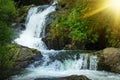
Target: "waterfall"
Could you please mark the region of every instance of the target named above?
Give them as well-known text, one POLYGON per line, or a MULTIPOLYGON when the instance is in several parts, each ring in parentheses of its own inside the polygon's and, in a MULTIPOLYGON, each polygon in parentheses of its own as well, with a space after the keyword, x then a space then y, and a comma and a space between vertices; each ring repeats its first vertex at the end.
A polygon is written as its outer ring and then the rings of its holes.
POLYGON ((34 48, 40 51, 43 56, 42 59, 42 61, 36 61, 32 64, 27 67, 23 73, 24 74, 17 75, 12 77, 12 80, 34 80, 38 78, 55 77, 62 77, 72 75, 85 75, 91 79, 94 80, 119 80, 119 77, 110 77, 115 75, 114 74, 110 74, 110 72, 108 76, 108 73, 102 72, 97 71, 97 65, 98 59, 97 61, 97 56, 93 55, 84 54, 80 51, 68 50, 48 50, 46 45, 45 44, 42 40, 46 35, 45 36, 46 20, 48 18, 49 14, 55 11, 56 11, 57 4, 56 0, 53 4, 49 5, 40 6, 34 7, 31 8, 28 13, 25 24, 26 25, 26 29, 20 34, 19 38, 15 39, 15 42, 18 44, 29 47, 30 48, 34 48))
MULTIPOLYGON (((49 49, 48 51, 44 51, 46 50, 47 50, 47 46, 45 44, 42 40, 45 36, 46 20, 48 17, 48 16, 50 13, 55 11, 57 2, 54 2, 52 5, 48 6, 49 5, 44 6, 40 6, 31 8, 28 13, 25 24, 26 24, 26 30, 23 31, 19 38, 15 39, 15 42, 21 45, 26 46, 28 47, 37 49, 41 51, 42 51, 42 56, 43 54, 43 59, 44 63, 42 65, 44 64, 44 66, 49 63, 51 59, 50 60, 49 56, 55 55, 60 52, 54 51, 51 52, 49 49), (44 50, 43 52, 42 50, 44 50)), ((77 55, 71 57, 75 58, 73 59, 75 60, 69 59, 64 59, 64 62, 63 63, 58 60, 53 61, 50 65, 47 65, 47 67, 54 66, 53 68, 57 69, 59 67, 61 69, 66 68, 63 70, 72 69, 88 69, 89 65, 88 67, 88 57, 87 53, 86 55, 81 54, 79 57, 79 59, 76 59, 77 55), (69 69, 70 64, 71 66, 69 69)), ((90 58, 90 68, 91 70, 95 70, 97 69, 96 65, 98 64, 94 62, 93 63, 94 59, 92 58, 90 58)))
POLYGON ((56 10, 56 6, 57 2, 54 2, 52 5, 48 6, 42 6, 34 7, 29 10, 28 15, 26 19, 26 30, 23 31, 22 34, 20 34, 19 38, 16 39, 15 42, 21 45, 26 46, 32 48, 34 48, 40 50, 46 50, 47 48, 45 44, 42 40, 43 37, 44 39, 45 35, 46 19, 50 13, 55 11, 56 10))

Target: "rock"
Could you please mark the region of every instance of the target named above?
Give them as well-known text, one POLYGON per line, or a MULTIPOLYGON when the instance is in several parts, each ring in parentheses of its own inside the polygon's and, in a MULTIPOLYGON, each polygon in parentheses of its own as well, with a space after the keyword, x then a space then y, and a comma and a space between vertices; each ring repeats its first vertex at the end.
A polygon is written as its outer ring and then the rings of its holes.
POLYGON ((12 70, 17 71, 18 71, 22 69, 22 68, 26 68, 27 66, 35 61, 36 61, 40 60, 42 56, 40 52, 41 51, 35 50, 37 49, 32 49, 22 46, 18 46, 18 53, 16 53, 17 55, 17 57, 14 64, 14 69, 12 70))
POLYGON ((102 51, 101 52, 101 53, 99 57, 98 69, 101 70, 106 70, 111 72, 120 73, 120 48, 107 48, 102 51))
POLYGON ((9 80, 7 78, 11 76, 11 75, 15 75, 19 73, 25 68, 29 65, 34 62, 42 59, 42 57, 41 52, 35 49, 33 49, 22 46, 15 44, 9 44, 8 46, 7 44, 7 49, 6 50, 10 49, 9 50, 10 52, 9 53, 6 57, 6 60, 5 58, 6 61, 3 61, 7 64, 7 68, 5 65, 2 69, 1 67, 0 73, 1 72, 0 80, 9 80))
POLYGON ((47 37, 49 35, 51 26, 50 26, 52 22, 56 19, 56 13, 54 12, 52 13, 50 13, 46 19, 46 24, 45 33, 47 37))
POLYGON ((78 76, 79 75, 73 75, 69 76, 60 78, 44 78, 34 79, 37 80, 91 80, 86 77, 87 76, 82 75, 78 76))
POLYGON ((26 28, 24 23, 16 23, 12 24, 12 27, 15 32, 13 32, 17 34, 22 33, 20 32, 26 29, 24 28, 26 28))

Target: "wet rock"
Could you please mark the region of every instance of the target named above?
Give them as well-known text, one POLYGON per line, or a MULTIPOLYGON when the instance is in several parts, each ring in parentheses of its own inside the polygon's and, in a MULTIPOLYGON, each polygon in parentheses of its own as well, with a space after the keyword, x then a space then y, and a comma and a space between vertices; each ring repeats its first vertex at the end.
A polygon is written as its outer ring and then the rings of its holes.
POLYGON ((45 33, 47 37, 50 33, 50 30, 51 26, 50 26, 52 22, 56 19, 56 13, 54 12, 52 13, 50 13, 46 19, 46 24, 45 33))
POLYGON ((24 28, 26 28, 24 23, 15 23, 11 25, 13 26, 12 27, 16 34, 18 33, 22 33, 20 32, 26 29, 24 28))
POLYGON ((34 79, 37 80, 91 80, 86 77, 87 76, 82 75, 78 76, 79 75, 73 75, 69 76, 60 78, 44 78, 34 79))
POLYGON ((101 52, 99 58, 98 69, 100 70, 104 70, 117 73, 120 73, 120 48, 107 48, 102 51, 101 52))

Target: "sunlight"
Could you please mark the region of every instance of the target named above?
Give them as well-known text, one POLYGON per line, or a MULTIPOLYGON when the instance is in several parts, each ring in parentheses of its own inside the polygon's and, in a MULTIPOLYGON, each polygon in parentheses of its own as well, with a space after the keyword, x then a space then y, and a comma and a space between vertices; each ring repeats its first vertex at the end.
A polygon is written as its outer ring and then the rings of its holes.
POLYGON ((108 6, 104 6, 102 7, 97 9, 87 13, 82 17, 85 18, 86 18, 94 15, 106 9, 107 7, 108 6))
POLYGON ((120 13, 120 0, 109 0, 107 4, 108 4, 110 9, 112 9, 115 13, 117 13, 115 12, 120 13))
POLYGON ((115 20, 114 25, 118 26, 120 19, 120 0, 109 0, 107 4, 109 5, 109 8, 114 14, 115 19, 114 17, 115 20))
POLYGON ((104 2, 100 4, 102 5, 98 6, 100 7, 90 12, 86 13, 83 17, 84 18, 86 18, 94 15, 106 9, 109 9, 113 14, 114 12, 114 14, 117 18, 120 17, 120 0, 109 0, 105 1, 102 1, 104 2))
POLYGON ((120 10, 120 0, 111 0, 110 3, 111 7, 115 9, 116 10, 120 10))

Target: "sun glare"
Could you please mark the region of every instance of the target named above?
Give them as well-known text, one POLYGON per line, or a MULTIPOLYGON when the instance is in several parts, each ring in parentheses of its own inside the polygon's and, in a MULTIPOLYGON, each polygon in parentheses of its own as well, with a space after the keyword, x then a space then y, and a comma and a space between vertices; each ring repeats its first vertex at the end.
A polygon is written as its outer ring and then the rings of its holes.
POLYGON ((111 6, 109 7, 115 11, 120 12, 120 0, 109 0, 109 1, 108 5, 111 6))
POLYGON ((114 13, 116 19, 117 21, 119 17, 120 20, 120 0, 107 0, 105 1, 103 0, 103 3, 99 3, 102 4, 96 9, 85 14, 84 14, 83 18, 86 18, 94 15, 98 13, 108 9, 110 12, 114 13))

